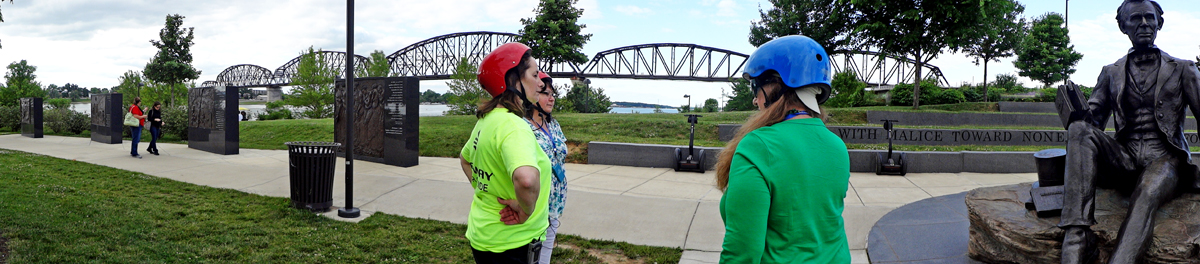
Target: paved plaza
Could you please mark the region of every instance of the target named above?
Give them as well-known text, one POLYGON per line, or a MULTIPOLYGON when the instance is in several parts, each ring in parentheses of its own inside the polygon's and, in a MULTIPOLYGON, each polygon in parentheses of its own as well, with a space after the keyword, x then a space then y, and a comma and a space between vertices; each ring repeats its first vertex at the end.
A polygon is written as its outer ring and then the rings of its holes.
MULTIPOLYGON (((649 168, 603 165, 566 164, 569 189, 560 232, 589 238, 622 241, 638 244, 681 248, 685 250, 681 263, 717 263, 724 229, 718 210, 721 193, 713 187, 713 173, 676 172, 667 168, 649 168)), ((160 144, 161 157, 144 153, 145 159, 129 158, 129 142, 111 145, 93 142, 88 138, 52 136, 36 139, 13 135, 0 135, 0 148, 23 151, 144 173, 155 176, 212 187, 232 189, 267 196, 288 197, 288 155, 286 150, 241 149, 239 155, 218 155, 187 148, 180 144, 160 144)), ((456 158, 420 157, 420 165, 406 168, 362 161, 355 162, 353 204, 363 210, 365 216, 376 212, 461 223, 466 222, 473 193, 456 158)), ((876 221, 894 208, 926 198, 958 193, 980 187, 1036 181, 1036 173, 1013 174, 939 173, 909 174, 905 177, 876 175, 869 173, 852 173, 844 214, 853 263, 868 263, 865 250, 868 233, 876 221)), ((334 206, 345 206, 344 163, 339 157, 334 186, 334 206)))

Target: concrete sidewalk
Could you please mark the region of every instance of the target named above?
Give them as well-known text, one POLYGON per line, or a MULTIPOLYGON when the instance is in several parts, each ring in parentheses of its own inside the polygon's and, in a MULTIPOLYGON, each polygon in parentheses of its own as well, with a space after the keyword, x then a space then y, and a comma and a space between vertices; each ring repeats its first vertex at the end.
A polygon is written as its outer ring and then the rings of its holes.
MULTIPOLYGON (((578 164, 566 164, 569 189, 560 232, 589 238, 622 241, 637 244, 684 248, 682 263, 716 263, 719 256, 724 228, 717 208, 722 194, 713 187, 713 173, 678 173, 670 169, 578 164)), ((162 157, 143 153, 147 143, 138 144, 145 159, 129 157, 130 143, 110 145, 93 142, 86 138, 53 136, 37 139, 13 135, 1 135, 0 147, 139 172, 185 182, 276 197, 289 197, 287 150, 241 149, 239 155, 223 156, 191 149, 179 144, 160 144, 162 157)), ((355 162, 354 204, 366 214, 378 212, 465 224, 473 193, 455 158, 421 157, 419 166, 404 168, 363 161, 355 162)), ((910 174, 906 177, 887 177, 864 173, 852 173, 844 214, 854 263, 868 263, 865 251, 868 232, 878 219, 896 207, 925 198, 956 193, 980 187, 1035 181, 1037 174, 910 174)), ((339 157, 333 194, 335 206, 344 206, 344 162, 339 157)))

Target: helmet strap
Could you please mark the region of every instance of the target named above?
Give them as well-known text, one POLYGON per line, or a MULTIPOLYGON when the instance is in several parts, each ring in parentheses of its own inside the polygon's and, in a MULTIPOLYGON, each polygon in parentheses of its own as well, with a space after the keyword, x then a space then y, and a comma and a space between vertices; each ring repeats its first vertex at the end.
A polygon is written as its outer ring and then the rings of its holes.
POLYGON ((770 107, 770 105, 782 98, 783 91, 782 93, 783 85, 780 85, 779 89, 772 93, 767 93, 767 89, 762 89, 764 95, 764 100, 763 107, 765 108, 770 107))
MULTIPOLYGON (((522 101, 522 105, 527 109, 535 109, 538 113, 538 114, 543 116, 544 120, 549 121, 551 118, 550 113, 548 113, 540 107, 540 102, 532 102, 527 98, 526 93, 526 88, 524 87, 522 82, 518 82, 519 90, 517 91, 522 101)), ((526 117, 532 117, 531 115, 526 117)))

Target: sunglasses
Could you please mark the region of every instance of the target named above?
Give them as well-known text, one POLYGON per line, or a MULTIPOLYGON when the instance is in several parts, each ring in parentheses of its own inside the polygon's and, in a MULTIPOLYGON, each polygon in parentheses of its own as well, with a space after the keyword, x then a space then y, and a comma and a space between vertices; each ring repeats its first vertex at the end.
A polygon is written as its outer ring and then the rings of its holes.
POLYGON ((773 75, 768 74, 764 74, 757 77, 749 78, 751 83, 752 93, 756 95, 762 90, 764 86, 774 83, 779 83, 780 79, 773 75))

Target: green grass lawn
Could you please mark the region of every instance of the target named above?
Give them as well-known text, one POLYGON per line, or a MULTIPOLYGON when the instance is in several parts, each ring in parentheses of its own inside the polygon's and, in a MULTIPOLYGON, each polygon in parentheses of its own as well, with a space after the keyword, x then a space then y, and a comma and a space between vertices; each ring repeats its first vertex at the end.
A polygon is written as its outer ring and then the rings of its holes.
MULTIPOLYGON (((588 114, 569 113, 555 115, 561 124, 568 139, 569 153, 568 162, 586 163, 587 142, 598 141, 678 145, 687 145, 690 127, 684 114, 670 113, 630 114, 588 114)), ((333 119, 301 119, 297 120, 249 121, 240 123, 240 147, 245 148, 286 150, 285 142, 296 141, 333 141, 333 119)), ((420 118, 420 156, 456 157, 477 120, 474 116, 430 116, 420 118)), ((866 121, 866 111, 976 112, 996 112, 996 103, 963 103, 959 104, 922 106, 918 111, 910 107, 886 106, 828 109, 827 125, 835 126, 880 126, 866 121)), ((743 123, 754 111, 703 113, 696 127, 695 146, 723 147, 726 143, 718 140, 717 125, 743 123)), ((973 126, 938 127, 928 126, 897 126, 903 128, 978 129, 1053 130, 1057 127, 973 126)), ((970 150, 991 151, 1007 151, 1025 147, 995 146, 969 146, 970 150)), ((185 143, 176 137, 167 134, 160 142, 175 143, 185 143)), ((945 148, 938 146, 910 146, 911 150, 945 148)), ((868 145, 849 144, 850 148, 877 149, 868 145)), ((143 133, 143 142, 148 142, 150 133, 143 133)), ((89 132, 78 135, 67 135, 87 137, 89 132)), ((47 131, 51 135, 62 135, 47 131)))
MULTIPOLYGON (((0 236, 0 263, 249 263, 473 263, 464 225, 377 213, 357 224, 337 221, 289 207, 289 200, 196 185, 123 170, 16 151, 0 149, 0 236)), ((564 235, 552 258, 557 263, 604 263, 600 257, 639 260, 648 263, 678 263, 682 249, 633 245, 622 242, 590 240, 564 235)))

